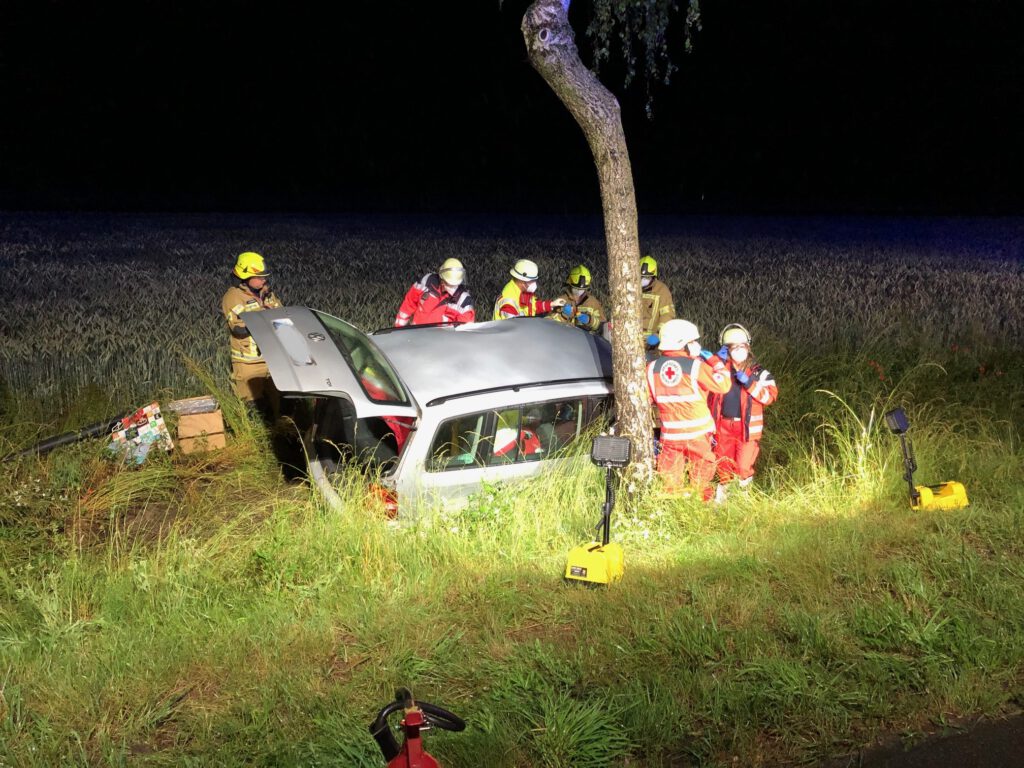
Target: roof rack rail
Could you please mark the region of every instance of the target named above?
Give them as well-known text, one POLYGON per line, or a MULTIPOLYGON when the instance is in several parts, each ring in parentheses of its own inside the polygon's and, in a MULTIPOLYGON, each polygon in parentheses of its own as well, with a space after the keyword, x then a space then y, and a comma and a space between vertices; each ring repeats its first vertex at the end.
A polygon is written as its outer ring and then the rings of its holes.
POLYGON ((371 331, 370 335, 380 335, 398 331, 405 331, 415 329, 445 327, 455 327, 467 324, 463 322, 438 322, 440 323, 410 324, 405 326, 391 327, 386 327, 371 331))
POLYGON ((435 398, 426 403, 427 408, 442 404, 451 400, 510 390, 516 392, 526 389, 565 384, 580 383, 594 381, 612 382, 612 377, 592 376, 584 377, 552 380, 494 387, 487 388, 448 395, 435 398))

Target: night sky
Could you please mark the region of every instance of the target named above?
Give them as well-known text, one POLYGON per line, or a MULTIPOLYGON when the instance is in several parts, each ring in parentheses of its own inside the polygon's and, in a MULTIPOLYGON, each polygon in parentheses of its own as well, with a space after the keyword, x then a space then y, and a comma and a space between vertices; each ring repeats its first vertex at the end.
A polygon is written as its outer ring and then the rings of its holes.
MULTIPOLYGON (((328 210, 434 212, 596 212, 599 208, 596 177, 582 133, 527 61, 519 25, 526 2, 487 0, 267 4, 235 1, 96 3, 28 0, 4 3, 0 23, 0 207, 11 209, 192 210, 328 210)), ((842 212, 1018 214, 1024 211, 1024 20, 1019 1, 964 2, 703 0, 703 26, 691 55, 683 53, 681 18, 676 21, 673 83, 654 85, 653 122, 646 117, 644 83, 624 88, 621 67, 606 67, 601 78, 620 98, 641 212, 842 212)), ((585 0, 575 0, 572 15, 584 60, 590 61, 585 0)))

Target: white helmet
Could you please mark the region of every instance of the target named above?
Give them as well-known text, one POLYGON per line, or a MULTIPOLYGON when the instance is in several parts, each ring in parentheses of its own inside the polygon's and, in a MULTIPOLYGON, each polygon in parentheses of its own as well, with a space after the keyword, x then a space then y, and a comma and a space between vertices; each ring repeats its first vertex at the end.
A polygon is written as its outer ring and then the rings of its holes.
POLYGON ((664 351, 674 351, 683 349, 688 343, 699 339, 700 334, 696 325, 690 321, 678 319, 674 319, 665 323, 660 330, 660 341, 657 349, 664 351))
POLYGON ((438 273, 441 279, 447 284, 453 286, 458 286, 463 282, 465 271, 463 264, 459 259, 453 258, 447 258, 441 266, 438 273))
POLYGON ((734 323, 726 326, 720 334, 719 340, 721 344, 728 346, 745 344, 749 345, 752 339, 749 332, 742 325, 734 323))
POLYGON ((510 273, 513 278, 529 282, 537 280, 539 272, 537 265, 532 260, 522 259, 516 262, 510 273))

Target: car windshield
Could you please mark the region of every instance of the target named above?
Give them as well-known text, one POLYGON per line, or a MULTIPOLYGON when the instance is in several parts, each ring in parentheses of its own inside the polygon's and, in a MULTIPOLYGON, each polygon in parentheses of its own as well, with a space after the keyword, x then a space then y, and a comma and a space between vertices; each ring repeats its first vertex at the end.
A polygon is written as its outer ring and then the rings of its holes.
POLYGON ((323 313, 313 311, 323 325, 355 374, 367 398, 379 403, 410 405, 410 399, 397 374, 384 356, 365 334, 353 326, 339 319, 323 313))

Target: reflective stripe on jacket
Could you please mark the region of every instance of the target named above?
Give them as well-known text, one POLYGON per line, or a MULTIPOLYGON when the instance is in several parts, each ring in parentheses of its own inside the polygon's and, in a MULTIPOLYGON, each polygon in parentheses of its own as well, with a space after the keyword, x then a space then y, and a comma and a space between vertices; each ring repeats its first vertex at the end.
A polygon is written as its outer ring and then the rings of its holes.
POLYGON ((410 324, 415 325, 437 323, 469 323, 475 320, 475 311, 471 294, 461 284, 453 293, 449 291, 437 273, 430 273, 425 275, 409 289, 396 315, 394 323, 395 327, 400 327, 410 324))
POLYGON ((693 440, 715 431, 715 426, 707 402, 708 393, 724 394, 729 391, 730 381, 726 367, 717 356, 706 362, 700 357, 692 358, 683 350, 667 352, 647 365, 647 383, 650 398, 657 408, 661 425, 661 440, 666 442, 693 440))
MULTIPOLYGON (((281 307, 281 303, 266 284, 257 294, 250 290, 244 282, 229 288, 222 299, 222 311, 227 321, 229 331, 245 328, 243 313, 281 307)), ((240 338, 232 333, 230 337, 231 355, 232 361, 249 363, 261 361, 262 357, 253 338, 249 335, 240 338)))
MULTIPOLYGON (((777 399, 778 393, 776 383, 770 372, 755 363, 747 372, 751 381, 745 386, 739 383, 733 375, 736 369, 731 359, 726 366, 733 387, 739 388, 740 400, 740 418, 744 426, 744 441, 755 441, 761 438, 763 430, 763 413, 764 407, 772 404, 777 399)), ((722 419, 722 409, 723 395, 713 393, 708 396, 709 407, 716 424, 722 419)))
POLYGON ((647 288, 642 288, 641 319, 642 333, 644 337, 656 333, 660 335, 660 328, 668 321, 676 318, 676 313, 671 293, 667 285, 656 277, 647 288))
POLYGON ((501 293, 495 302, 493 320, 505 319, 523 316, 530 317, 545 314, 551 311, 551 301, 537 299, 535 294, 523 292, 516 284, 514 280, 510 280, 504 287, 501 293))

